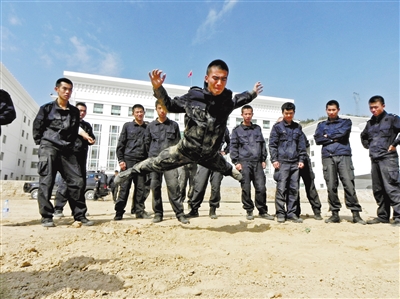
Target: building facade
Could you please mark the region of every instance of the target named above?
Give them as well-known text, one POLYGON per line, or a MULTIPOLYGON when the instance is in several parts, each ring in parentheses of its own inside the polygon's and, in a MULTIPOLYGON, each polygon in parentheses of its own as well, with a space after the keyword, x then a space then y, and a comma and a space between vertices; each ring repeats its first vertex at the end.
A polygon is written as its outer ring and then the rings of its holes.
POLYGON ((37 147, 34 143, 32 136, 32 125, 38 111, 39 106, 25 90, 4 65, 0 62, 1 89, 3 89, 9 93, 13 101, 17 117, 11 124, 2 127, 0 150, 0 180, 31 180, 37 177, 37 147))

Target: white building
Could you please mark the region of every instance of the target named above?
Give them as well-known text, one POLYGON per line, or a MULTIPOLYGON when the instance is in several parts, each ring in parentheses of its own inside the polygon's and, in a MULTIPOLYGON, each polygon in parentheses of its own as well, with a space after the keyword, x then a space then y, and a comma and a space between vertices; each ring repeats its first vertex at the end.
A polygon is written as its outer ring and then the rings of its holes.
POLYGON ((3 64, 0 61, 0 68, 1 84, 0 88, 5 90, 11 95, 16 111, 17 118, 10 124, 2 127, 1 139, 0 162, 0 180, 30 180, 37 176, 37 147, 34 143, 32 136, 32 123, 39 109, 38 105, 24 89, 3 64))
MULTIPOLYGON (((116 155, 116 147, 120 131, 124 123, 133 120, 131 107, 135 104, 142 104, 146 109, 145 120, 151 122, 157 117, 155 109, 155 100, 150 82, 80 73, 65 71, 64 76, 70 79, 74 84, 73 94, 70 103, 84 102, 87 106, 87 115, 85 120, 92 124, 96 138, 96 144, 91 147, 88 157, 88 170, 103 170, 107 173, 112 173, 118 166, 116 155)), ((254 111, 253 121, 262 127, 264 137, 268 140, 271 126, 281 114, 281 105, 286 102, 295 102, 291 99, 279 98, 259 95, 251 104, 254 111)), ((183 95, 189 90, 189 86, 183 86, 163 84, 171 97, 183 95)), ((228 122, 228 127, 230 131, 242 121, 240 108, 232 112, 228 122)), ((182 130, 184 129, 184 114, 169 113, 168 117, 177 122, 182 130)), ((268 163, 267 173, 272 173, 272 166, 268 163)))

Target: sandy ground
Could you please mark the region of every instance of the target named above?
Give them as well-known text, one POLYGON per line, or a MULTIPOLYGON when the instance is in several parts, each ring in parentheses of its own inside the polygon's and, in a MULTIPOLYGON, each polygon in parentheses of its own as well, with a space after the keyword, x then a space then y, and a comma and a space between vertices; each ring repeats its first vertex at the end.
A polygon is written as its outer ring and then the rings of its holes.
MULTIPOLYGON (((112 201, 109 196, 105 201, 88 201, 90 218, 97 223, 91 227, 81 227, 73 222, 69 209, 65 211, 66 217, 55 221, 57 228, 45 228, 40 225, 37 203, 28 196, 10 198, 10 214, 1 222, 1 283, 0 298, 221 298, 399 298, 399 228, 386 224, 364 226, 351 223, 351 213, 344 207, 341 212, 342 220, 341 224, 327 224, 309 217, 311 210, 309 204, 302 200, 302 217, 305 223, 299 224, 287 222, 283 224, 258 218, 248 222, 240 203, 240 189, 236 187, 223 187, 221 208, 217 210, 219 218, 212 221, 208 216, 208 203, 204 202, 200 211, 201 217, 192 219, 189 225, 180 224, 175 218, 168 203, 164 203, 165 214, 163 223, 154 224, 148 219, 136 219, 128 213, 122 221, 116 222, 112 220, 114 214, 112 201)), ((359 190, 358 195, 363 209, 362 218, 367 219, 375 215, 376 206, 369 190, 359 190)), ((324 218, 329 216, 325 192, 320 192, 324 218)), ((269 213, 274 213, 273 190, 268 190, 269 213)), ((150 197, 147 201, 147 211, 151 211, 150 197)))

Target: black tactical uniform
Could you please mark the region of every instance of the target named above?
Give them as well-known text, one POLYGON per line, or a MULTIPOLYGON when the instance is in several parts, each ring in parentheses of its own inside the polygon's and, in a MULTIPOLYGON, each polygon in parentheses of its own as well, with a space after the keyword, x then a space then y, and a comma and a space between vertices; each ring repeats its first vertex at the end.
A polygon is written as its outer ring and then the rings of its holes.
MULTIPOLYGON (((360 136, 363 146, 368 149, 371 160, 371 172, 373 188, 373 194, 378 205, 377 214, 377 218, 373 223, 378 222, 389 223, 390 215, 390 205, 393 209, 393 217, 396 223, 400 224, 400 188, 399 165, 399 160, 397 151, 388 151, 390 145, 396 146, 400 144, 400 136, 397 135, 400 133, 400 117, 383 111, 378 117, 373 116, 368 122, 360 136)), ((369 220, 367 223, 371 223, 369 220)))
POLYGON ((57 100, 40 107, 39 111, 33 123, 33 137, 36 144, 40 145, 38 155, 39 155, 38 172, 40 176, 39 180, 38 199, 39 211, 42 217, 42 224, 52 220, 54 211, 53 205, 50 201, 57 171, 59 171, 65 181, 68 188, 69 196, 71 203, 72 213, 75 220, 80 221, 84 218, 87 210, 86 203, 81 195, 84 182, 78 160, 73 150, 74 145, 78 135, 78 130, 80 122, 79 112, 78 108, 68 104, 67 109, 63 109, 58 105, 57 100))

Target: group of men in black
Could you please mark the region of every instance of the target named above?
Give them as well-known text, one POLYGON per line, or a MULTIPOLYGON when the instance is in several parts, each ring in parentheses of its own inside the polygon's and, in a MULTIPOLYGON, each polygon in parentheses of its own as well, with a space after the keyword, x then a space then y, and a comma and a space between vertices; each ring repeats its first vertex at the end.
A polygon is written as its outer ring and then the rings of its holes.
MULTIPOLYGON (((234 95, 226 87, 229 71, 228 66, 221 60, 214 60, 208 65, 203 88, 193 87, 183 96, 170 98, 162 85, 166 76, 161 70, 155 69, 149 75, 157 101, 155 107, 159 117, 149 124, 144 121, 145 107, 135 104, 132 109, 134 120, 123 125, 117 147, 117 157, 121 171, 114 179, 114 184, 121 185, 115 201, 115 221, 123 219, 132 182, 135 186, 131 211, 138 218, 151 218, 145 210, 144 202, 151 189, 153 193, 154 223, 163 221, 163 209, 161 197, 161 183, 163 175, 167 186, 169 200, 178 221, 185 224, 189 222, 188 218, 199 217, 198 209, 203 199, 207 180, 211 177, 219 187, 223 176, 230 175, 241 183, 242 191, 242 201, 248 221, 254 219, 253 210, 257 208, 260 218, 281 222, 290 221, 300 224, 299 178, 302 174, 315 219, 322 220, 321 205, 313 180, 313 174, 307 151, 307 140, 300 125, 294 121, 295 105, 289 102, 282 105, 282 119, 272 126, 269 143, 270 160, 275 170, 273 179, 277 182, 275 200, 276 216, 270 215, 266 203, 266 184, 264 171, 267 159, 266 143, 259 126, 251 122, 253 110, 249 104, 263 89, 260 82, 255 83, 253 90, 234 95), (182 195, 178 178, 178 168, 194 164, 198 167, 188 214, 184 214, 182 195), (227 138, 227 121, 231 111, 242 106, 243 122, 232 130, 231 138, 227 138), (185 113, 185 129, 181 138, 178 124, 167 117, 167 112, 185 113), (251 199, 251 181, 255 188, 255 203, 251 199), (223 157, 229 150, 234 166, 223 157), (220 146, 229 142, 224 149, 220 146)), ((38 171, 40 178, 38 201, 43 226, 54 226, 53 218, 54 208, 49 200, 56 172, 60 172, 65 181, 73 218, 85 225, 92 225, 93 221, 86 219, 86 206, 83 195, 84 186, 82 161, 74 148, 79 140, 87 145, 95 141, 85 129, 80 129, 80 110, 68 103, 72 90, 72 82, 63 78, 57 81, 55 89, 59 95, 55 101, 42 106, 34 122, 33 134, 36 144, 40 145, 38 171)), ((384 99, 378 95, 369 100, 370 109, 373 115, 361 135, 363 146, 369 149, 372 165, 373 192, 378 205, 377 217, 366 222, 370 224, 389 222, 392 205, 394 225, 400 225, 400 189, 398 155, 395 147, 400 143, 400 116, 386 113, 384 99)), ((351 130, 351 120, 338 117, 339 103, 333 99, 326 104, 327 120, 319 123, 314 136, 316 143, 322 146, 323 171, 328 191, 328 201, 332 216, 324 221, 328 223, 338 223, 341 204, 338 197, 338 183, 339 177, 344 187, 346 207, 352 211, 354 223, 367 224, 360 216, 361 207, 356 196, 349 138, 351 130)), ((218 195, 210 202, 210 217, 215 219, 220 199, 218 195)))

